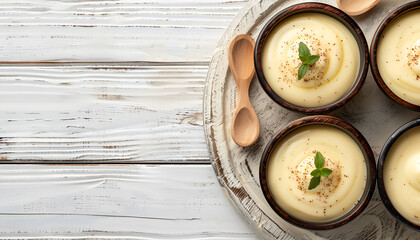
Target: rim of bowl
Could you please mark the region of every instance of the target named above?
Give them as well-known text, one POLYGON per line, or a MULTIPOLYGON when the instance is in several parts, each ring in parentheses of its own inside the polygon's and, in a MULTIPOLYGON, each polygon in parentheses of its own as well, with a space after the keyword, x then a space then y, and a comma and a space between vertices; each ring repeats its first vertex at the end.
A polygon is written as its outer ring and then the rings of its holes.
POLYGON ((394 10, 384 18, 377 28, 373 37, 370 50, 370 54, 371 70, 376 83, 383 93, 390 98, 395 102, 409 109, 416 111, 420 111, 420 105, 416 105, 405 100, 399 97, 394 93, 388 87, 382 78, 379 71, 377 63, 377 48, 380 41, 381 36, 383 32, 390 23, 402 15, 406 13, 420 8, 420 1, 413 1, 415 2, 410 2, 401 6, 394 10))
POLYGON ((366 78, 369 64, 369 51, 366 39, 361 29, 351 17, 342 11, 330 5, 321 3, 310 2, 293 5, 282 10, 270 19, 261 30, 256 42, 254 53, 254 63, 257 76, 261 86, 269 97, 278 104, 286 108, 291 110, 308 114, 319 114, 329 112, 342 106, 353 98, 360 90, 366 78), (334 102, 321 107, 303 107, 290 103, 279 96, 272 90, 267 81, 262 70, 261 58, 263 45, 268 36, 278 23, 287 18, 302 13, 309 13, 307 12, 323 14, 332 17, 340 22, 350 30, 356 41, 359 48, 360 58, 360 65, 358 74, 355 81, 352 86, 341 98, 334 102))
POLYGON ((386 191, 384 183, 383 175, 384 165, 387 155, 390 150, 392 146, 404 133, 413 128, 420 126, 420 119, 414 119, 414 120, 407 122, 392 133, 385 143, 380 154, 378 161, 377 174, 377 178, 379 194, 383 203, 392 216, 405 225, 420 232, 420 226, 413 223, 404 218, 393 206, 386 191))
POLYGON ((357 129, 347 122, 341 119, 335 117, 324 115, 317 115, 315 116, 309 116, 298 119, 290 123, 280 130, 269 142, 266 146, 261 158, 259 171, 260 177, 260 183, 264 197, 271 207, 281 218, 294 225, 302 228, 320 230, 325 230, 339 227, 349 222, 358 216, 368 205, 372 197, 376 183, 376 165, 374 156, 370 146, 365 138, 357 129), (365 161, 367 169, 367 180, 365 189, 359 201, 352 209, 345 214, 335 219, 323 222, 312 222, 299 219, 294 217, 283 210, 274 200, 270 192, 267 181, 267 167, 270 155, 272 151, 281 139, 293 131, 301 127, 309 125, 326 125, 336 127, 345 132, 357 142, 365 157, 365 161))

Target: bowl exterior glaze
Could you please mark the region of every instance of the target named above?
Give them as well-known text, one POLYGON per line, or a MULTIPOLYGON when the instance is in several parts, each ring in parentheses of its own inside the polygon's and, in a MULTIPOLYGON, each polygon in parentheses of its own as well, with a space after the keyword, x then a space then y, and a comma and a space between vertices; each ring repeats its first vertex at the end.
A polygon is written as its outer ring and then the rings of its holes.
POLYGON ((332 6, 326 4, 309 2, 293 5, 283 10, 270 19, 261 31, 257 39, 254 54, 254 62, 257 75, 261 86, 270 98, 280 105, 291 110, 308 114, 315 114, 326 113, 340 107, 349 101, 358 93, 364 82, 367 74, 369 63, 369 52, 367 43, 363 32, 354 20, 344 12, 332 6), (360 57, 360 68, 355 82, 348 92, 337 101, 327 105, 319 107, 303 107, 297 106, 288 102, 276 94, 269 85, 265 78, 262 68, 261 57, 264 44, 271 31, 276 27, 278 23, 287 18, 300 13, 318 13, 327 15, 336 19, 345 25, 353 35, 359 47, 360 57))
POLYGON ((339 227, 349 222, 359 215, 366 207, 370 201, 374 191, 376 182, 376 167, 374 155, 369 144, 362 134, 355 128, 344 120, 335 117, 322 115, 316 116, 309 116, 294 121, 287 125, 270 140, 264 151, 261 159, 259 172, 260 176, 260 184, 264 195, 271 208, 281 217, 288 222, 296 226, 308 229, 323 230, 339 227), (281 208, 275 201, 270 192, 267 180, 267 168, 270 155, 278 142, 289 133, 301 127, 314 124, 319 125, 327 125, 336 127, 345 132, 356 141, 364 154, 366 160, 367 174, 367 185, 361 199, 355 207, 343 216, 333 220, 325 222, 311 222, 298 219, 290 215, 281 208))

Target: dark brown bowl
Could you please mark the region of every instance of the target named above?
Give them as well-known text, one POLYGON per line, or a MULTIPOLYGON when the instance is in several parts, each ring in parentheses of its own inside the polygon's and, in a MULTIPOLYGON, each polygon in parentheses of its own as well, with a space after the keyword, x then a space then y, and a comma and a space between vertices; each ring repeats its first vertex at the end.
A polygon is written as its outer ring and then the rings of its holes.
POLYGON ((326 4, 309 2, 293 5, 283 10, 270 19, 261 31, 256 42, 254 54, 254 62, 257 76, 262 87, 269 97, 282 106, 291 110, 308 114, 317 114, 329 112, 345 104, 355 96, 362 86, 366 77, 369 63, 369 52, 367 43, 363 32, 354 20, 344 12, 332 6, 326 4), (347 93, 338 100, 330 104, 319 107, 303 107, 292 104, 279 96, 273 91, 266 80, 262 70, 261 55, 264 44, 268 36, 278 23, 291 16, 302 13, 309 13, 321 13, 336 19, 347 27, 353 35, 359 47, 360 55, 360 63, 359 72, 353 85, 347 93))
POLYGON ((386 95, 394 101, 399 104, 405 107, 415 111, 420 111, 420 106, 408 102, 399 97, 392 92, 385 83, 382 78, 379 71, 377 64, 377 48, 382 34, 386 27, 394 20, 400 16, 410 11, 420 8, 420 1, 414 1, 416 2, 411 2, 404 5, 398 8, 393 11, 387 16, 385 18, 380 24, 377 29, 373 37, 370 50, 371 66, 371 70, 375 80, 378 86, 382 91, 386 95))
POLYGON ((389 137, 384 146, 379 157, 378 164, 377 172, 378 178, 378 186, 379 194, 385 206, 392 216, 405 225, 414 229, 420 232, 420 225, 416 225, 413 223, 407 220, 400 214, 398 212, 393 206, 389 198, 385 188, 383 175, 384 165, 387 155, 393 145, 399 137, 409 130, 415 127, 420 126, 420 119, 415 119, 405 124, 399 128, 389 137))
POLYGON ((267 201, 274 211, 281 217, 288 222, 299 227, 308 229, 323 230, 335 228, 346 224, 360 214, 366 207, 370 201, 375 188, 376 178, 376 166, 373 153, 367 141, 361 133, 355 128, 344 120, 335 117, 322 115, 310 116, 299 119, 292 122, 286 126, 272 138, 266 146, 261 159, 259 172, 260 174, 260 184, 264 195, 267 201), (323 222, 311 222, 302 220, 294 217, 283 210, 275 201, 270 192, 267 180, 267 167, 270 156, 277 143, 288 134, 299 128, 308 125, 328 125, 336 127, 345 132, 354 139, 359 146, 365 156, 367 167, 367 183, 363 194, 359 202, 348 212, 344 215, 336 219, 323 222))

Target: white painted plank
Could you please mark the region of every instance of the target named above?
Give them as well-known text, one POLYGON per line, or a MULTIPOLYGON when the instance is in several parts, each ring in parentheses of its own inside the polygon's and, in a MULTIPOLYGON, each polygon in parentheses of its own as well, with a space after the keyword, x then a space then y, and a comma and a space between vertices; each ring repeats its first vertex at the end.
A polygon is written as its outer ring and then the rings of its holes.
POLYGON ((0 166, 0 238, 129 238, 154 239, 257 239, 254 234, 224 196, 210 165, 79 165, 7 165, 0 166))
POLYGON ((247 0, 235 0, 231 1, 219 0, 194 1, 190 0, 173 1, 153 0, 117 0, 100 1, 82 0, 78 1, 24 0, 19 1, 9 0, 1 0, 0 5, 0 62, 9 61, 153 61, 185 62, 209 61, 213 51, 222 34, 237 12, 246 4, 247 0))
POLYGON ((178 65, 174 66, 152 65, 147 66, 120 64, 116 65, 85 64, 55 65, 48 64, 45 66, 33 65, 0 65, 0 158, 4 160, 41 161, 62 161, 139 162, 164 160, 181 161, 197 160, 206 161, 208 157, 202 126, 202 92, 208 66, 202 65, 178 65))

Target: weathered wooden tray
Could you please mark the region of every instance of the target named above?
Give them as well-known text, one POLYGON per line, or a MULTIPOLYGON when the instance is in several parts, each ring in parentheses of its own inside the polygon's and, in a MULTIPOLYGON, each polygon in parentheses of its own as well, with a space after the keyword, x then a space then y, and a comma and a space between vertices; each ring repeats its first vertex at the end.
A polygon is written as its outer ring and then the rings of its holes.
MULTIPOLYGON (((286 124, 293 120, 303 116, 280 107, 265 94, 256 79, 252 82, 250 93, 252 103, 260 119, 261 130, 259 139, 255 144, 247 148, 240 147, 234 143, 230 135, 230 126, 231 118, 236 102, 236 86, 228 68, 227 51, 230 40, 238 34, 247 33, 256 38, 261 29, 268 20, 280 10, 288 6, 305 1, 279 0, 261 1, 252 1, 243 9, 239 13, 227 29, 218 45, 209 68, 204 97, 204 123, 206 139, 214 169, 221 185, 227 196, 243 215, 246 221, 262 236, 266 239, 321 239, 325 238, 342 239, 420 239, 419 233, 405 227, 395 220, 386 210, 380 199, 376 189, 372 200, 366 210, 358 217, 348 224, 338 229, 325 231, 310 231, 298 228, 287 223, 276 215, 265 200, 260 188, 258 170, 262 151, 269 139, 286 124)), ((330 114, 344 119, 351 123, 363 133, 371 145, 374 152, 377 157, 385 141, 392 132, 402 124, 419 116, 419 114, 406 109, 394 103, 383 94, 376 85, 370 72, 364 86, 356 97, 342 108, 330 114)), ((354 18, 364 32, 367 40, 370 44, 374 32, 382 19, 392 10, 408 1, 383 0, 380 4, 367 14, 354 18)), ((320 1, 336 6, 334 0, 320 1)))

